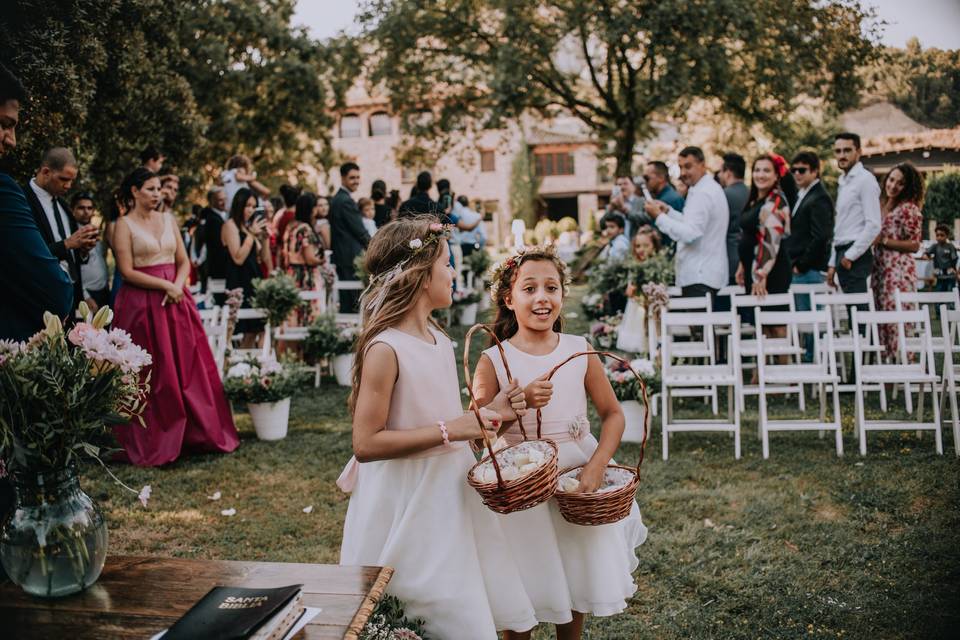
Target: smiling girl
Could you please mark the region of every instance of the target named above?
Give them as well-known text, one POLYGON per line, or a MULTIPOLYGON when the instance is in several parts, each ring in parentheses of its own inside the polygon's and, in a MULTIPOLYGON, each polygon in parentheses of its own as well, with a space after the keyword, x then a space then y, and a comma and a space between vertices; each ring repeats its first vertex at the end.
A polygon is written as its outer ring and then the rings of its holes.
MULTIPOLYGON (((512 373, 525 390, 527 408, 542 408, 543 436, 558 444, 560 469, 585 464, 579 490, 592 493, 600 486, 606 467, 621 442, 625 419, 598 356, 579 357, 561 367, 549 382, 545 378, 550 370, 569 356, 589 349, 584 337, 562 333, 561 318, 567 268, 550 247, 535 247, 513 256, 496 268, 491 292, 498 310, 493 331, 502 342, 512 373), (600 442, 590 433, 586 396, 590 396, 602 421, 600 442)), ((557 640, 580 639, 586 614, 608 616, 620 613, 636 590, 631 574, 639 563, 634 550, 647 538, 637 505, 625 521, 593 527, 573 525, 564 520, 552 500, 528 510, 500 517, 538 621, 557 624, 557 640)), ((475 389, 479 403, 487 402, 509 384, 495 346, 485 351, 476 368, 475 389)), ((503 435, 511 445, 521 440, 519 428, 514 424, 503 435)), ((530 637, 528 633, 504 633, 505 640, 523 640, 530 637)), ((528 432, 536 427, 529 421, 528 432)))

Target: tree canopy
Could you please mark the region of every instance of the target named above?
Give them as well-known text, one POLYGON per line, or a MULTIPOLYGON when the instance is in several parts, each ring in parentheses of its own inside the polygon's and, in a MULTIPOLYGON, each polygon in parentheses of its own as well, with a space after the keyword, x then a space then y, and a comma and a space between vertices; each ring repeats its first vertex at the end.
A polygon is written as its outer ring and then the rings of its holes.
POLYGON ((428 2, 369 0, 360 17, 372 51, 370 79, 388 89, 396 113, 408 114, 403 125, 417 134, 441 140, 479 128, 498 127, 503 117, 519 117, 526 109, 548 117, 563 111, 578 117, 603 142, 612 143, 620 172, 629 169, 635 144, 650 134, 654 115, 683 112, 694 97, 717 98, 727 112, 745 120, 763 122, 774 130, 799 98, 821 98, 839 110, 857 104, 861 82, 856 70, 873 56, 875 28, 872 13, 847 0, 685 0, 667 3, 656 0, 563 0, 524 2, 513 0, 439 0, 428 2), (432 118, 418 116, 430 109, 432 118))
POLYGON ((44 0, 21 0, 0 13, 0 58, 24 83, 31 97, 23 112, 18 148, 11 169, 22 180, 36 169, 43 150, 54 145, 70 146, 81 163, 81 184, 103 196, 139 162, 138 153, 150 144, 166 152, 169 167, 196 182, 235 153, 248 153, 263 173, 303 158, 314 159, 328 153, 327 137, 338 96, 342 96, 350 78, 334 73, 343 67, 332 60, 353 47, 348 41, 314 42, 306 33, 289 27, 295 0, 255 0, 240 3, 221 0, 67 0, 55 3, 44 0))

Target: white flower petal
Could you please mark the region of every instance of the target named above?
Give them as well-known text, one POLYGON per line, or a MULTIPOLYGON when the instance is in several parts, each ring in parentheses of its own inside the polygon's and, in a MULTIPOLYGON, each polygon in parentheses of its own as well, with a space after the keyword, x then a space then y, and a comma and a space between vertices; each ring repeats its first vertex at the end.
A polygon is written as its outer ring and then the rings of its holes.
POLYGON ((221 515, 224 516, 231 517, 229 516, 233 516, 237 513, 235 508, 229 508, 231 509, 226 509, 221 511, 221 515))
POLYGON ((313 506, 311 505, 308 506, 302 509, 303 512, 307 514, 311 513, 313 510, 313 506))
POLYGON ((220 500, 222 495, 220 491, 216 491, 211 495, 206 497, 210 500, 215 501, 216 501, 220 500))

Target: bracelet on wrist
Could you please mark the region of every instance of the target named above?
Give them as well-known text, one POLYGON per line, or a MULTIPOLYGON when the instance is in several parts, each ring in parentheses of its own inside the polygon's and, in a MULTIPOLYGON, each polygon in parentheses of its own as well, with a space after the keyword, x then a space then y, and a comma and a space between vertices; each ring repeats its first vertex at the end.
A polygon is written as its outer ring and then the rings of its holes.
POLYGON ((444 421, 438 421, 438 426, 440 430, 442 438, 442 443, 445 445, 450 445, 449 435, 447 427, 444 421))

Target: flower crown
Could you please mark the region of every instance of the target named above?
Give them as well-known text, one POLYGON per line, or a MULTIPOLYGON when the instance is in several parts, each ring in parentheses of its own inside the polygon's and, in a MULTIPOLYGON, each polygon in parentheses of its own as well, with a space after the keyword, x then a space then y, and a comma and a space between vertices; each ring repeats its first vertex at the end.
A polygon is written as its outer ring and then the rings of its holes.
POLYGON ((372 312, 377 310, 382 304, 391 285, 400 278, 406 265, 417 255, 432 245, 450 236, 452 225, 437 222, 430 224, 424 237, 411 239, 407 245, 411 252, 408 256, 386 271, 371 277, 368 287, 364 292, 364 296, 379 284, 380 288, 376 295, 366 304, 366 309, 372 312))
MULTIPOLYGON (((497 302, 500 289, 504 286, 509 287, 512 275, 522 264, 527 257, 534 256, 538 259, 544 258, 557 262, 566 267, 565 263, 558 257, 552 245, 542 245, 529 247, 521 246, 517 248, 516 253, 493 267, 490 272, 490 295, 493 301, 497 302)), ((563 293, 566 294, 569 283, 569 274, 565 274, 563 284, 563 293)), ((566 273, 565 268, 560 271, 566 273)))

